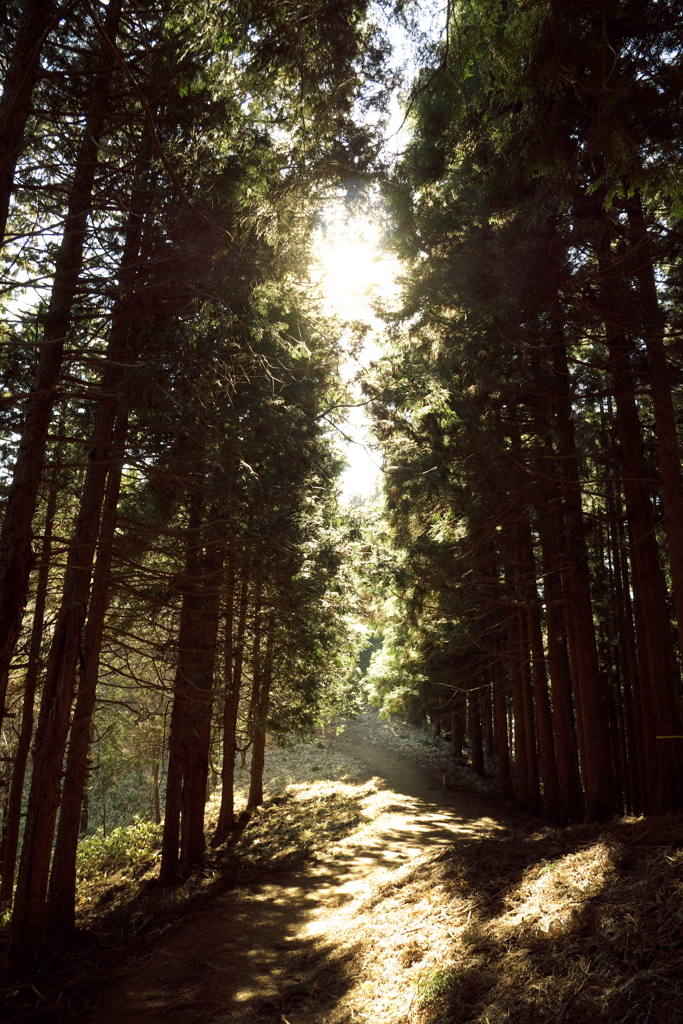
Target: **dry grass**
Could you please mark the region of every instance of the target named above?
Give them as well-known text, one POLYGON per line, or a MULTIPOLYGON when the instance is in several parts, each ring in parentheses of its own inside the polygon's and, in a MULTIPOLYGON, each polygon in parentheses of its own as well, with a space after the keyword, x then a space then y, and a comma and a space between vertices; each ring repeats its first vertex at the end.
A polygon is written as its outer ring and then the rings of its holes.
POLYGON ((623 821, 604 828, 582 826, 567 830, 513 831, 482 840, 462 840, 434 859, 400 872, 362 905, 348 909, 329 959, 341 955, 352 964, 347 973, 357 979, 320 1021, 329 1024, 371 1021, 392 1024, 580 1024, 597 1021, 613 1024, 681 1024, 683 1014, 683 816, 623 821))
MULTIPOLYGON (((277 877, 323 855, 332 858, 380 812, 391 796, 380 789, 354 757, 335 750, 332 734, 286 748, 268 745, 264 778, 265 805, 243 818, 222 847, 208 850, 205 866, 177 887, 159 888, 156 883, 161 845, 133 863, 129 856, 105 857, 82 874, 77 893, 77 924, 81 938, 64 959, 58 949, 36 976, 36 984, 0 989, 0 1020, 54 1022, 73 1019, 69 1003, 80 1006, 80 988, 101 984, 129 969, 129 961, 144 960, 150 947, 164 941, 226 890, 277 877)), ((237 770, 235 805, 238 812, 245 806, 248 789, 248 769, 237 770)), ((211 834, 219 811, 216 798, 207 804, 207 835, 211 834)), ((7 930, 0 928, 0 956, 7 930)))
POLYGON ((290 786, 286 794, 271 799, 244 819, 225 844, 215 850, 208 849, 204 866, 180 885, 159 890, 155 883, 158 872, 158 856, 81 883, 78 893, 78 925, 101 935, 141 931, 157 940, 164 932, 174 929, 185 914, 194 913, 219 892, 229 888, 266 880, 281 873, 299 868, 306 862, 324 855, 332 859, 350 842, 357 842, 373 819, 379 815, 391 796, 377 789, 375 779, 353 783, 324 781, 290 786))
MULTIPOLYGON (((338 904, 323 932, 289 953, 302 984, 282 993, 281 999, 229 1017, 243 1024, 487 1024, 679 1024, 683 1021, 683 816, 618 821, 608 825, 553 829, 510 815, 512 825, 481 838, 459 837, 450 847, 381 873, 374 888, 338 904)), ((122 871, 83 890, 80 923, 93 937, 37 981, 46 998, 37 1004, 31 992, 12 997, 8 1021, 91 1020, 80 1010, 79 984, 128 972, 130 959, 144 955, 207 906, 221 891, 299 867, 305 860, 333 861, 350 847, 362 845, 365 833, 395 799, 354 760, 323 737, 292 750, 268 749, 267 803, 220 851, 212 851, 205 870, 175 890, 161 891, 153 885, 154 863, 122 871)), ((373 739, 419 760, 432 771, 444 750, 405 725, 381 722, 370 716, 364 726, 373 739)))

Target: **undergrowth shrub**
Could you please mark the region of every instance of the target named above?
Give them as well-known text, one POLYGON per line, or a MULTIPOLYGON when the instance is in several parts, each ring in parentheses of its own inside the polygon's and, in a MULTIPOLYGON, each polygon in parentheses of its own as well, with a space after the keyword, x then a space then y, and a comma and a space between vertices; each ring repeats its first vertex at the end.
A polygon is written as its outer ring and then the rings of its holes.
POLYGON ((79 881, 94 881, 126 868, 133 867, 139 862, 157 858, 161 847, 162 832, 163 826, 147 821, 143 821, 138 818, 132 824, 118 827, 106 836, 100 831, 79 841, 77 856, 77 873, 79 881))

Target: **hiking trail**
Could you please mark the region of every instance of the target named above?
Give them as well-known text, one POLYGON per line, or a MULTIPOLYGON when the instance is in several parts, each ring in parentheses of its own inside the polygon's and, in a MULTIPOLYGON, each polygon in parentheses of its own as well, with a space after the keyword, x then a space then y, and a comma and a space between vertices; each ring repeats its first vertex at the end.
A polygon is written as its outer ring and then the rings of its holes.
POLYGON ((326 998, 314 1008, 316 996, 311 979, 311 965, 319 961, 336 937, 352 928, 354 913, 375 887, 391 879, 391 872, 429 855, 459 837, 481 836, 498 829, 490 804, 483 796, 442 787, 440 773, 414 764, 409 758, 369 739, 362 720, 348 724, 344 733, 330 742, 337 752, 361 762, 385 797, 385 806, 373 823, 353 835, 331 853, 308 862, 302 869, 278 875, 264 883, 250 884, 222 894, 177 933, 163 941, 115 983, 104 1001, 94 992, 92 1024, 250 1024, 254 1023, 323 1024, 333 989, 344 990, 344 977, 328 979, 326 998))

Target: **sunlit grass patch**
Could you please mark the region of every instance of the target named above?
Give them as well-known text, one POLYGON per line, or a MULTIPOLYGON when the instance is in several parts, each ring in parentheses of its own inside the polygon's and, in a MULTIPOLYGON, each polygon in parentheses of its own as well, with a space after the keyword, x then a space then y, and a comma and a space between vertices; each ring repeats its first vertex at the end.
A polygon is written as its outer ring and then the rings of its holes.
POLYGON ((311 855, 341 841, 354 833, 369 820, 364 804, 365 787, 359 785, 322 783, 294 785, 285 795, 267 803, 253 814, 237 843, 230 847, 227 855, 232 866, 281 868, 291 866, 311 855))
POLYGON ((465 839, 380 886, 345 925, 353 941, 354 984, 330 1024, 349 1019, 380 1020, 385 1024, 540 1024, 600 1022, 604 1024, 679 1024, 683 1018, 683 993, 679 991, 683 968, 683 817, 616 822, 601 832, 599 825, 533 832, 519 829, 480 839, 465 839))
POLYGON ((461 976, 459 972, 449 969, 431 968, 416 981, 416 1000, 418 1005, 433 1001, 444 995, 451 993, 461 976))
MULTIPOLYGON (((356 783, 365 776, 357 761, 346 753, 342 754, 336 748, 334 742, 315 739, 308 742, 298 741, 281 746, 270 742, 266 747, 263 783, 266 800, 294 791, 299 787, 318 781, 322 783, 356 783)), ((235 805, 238 810, 246 804, 249 785, 249 770, 238 765, 235 780, 235 805)))
POLYGON ((598 842, 585 849, 567 854, 548 863, 533 864, 524 875, 518 887, 509 894, 507 900, 509 911, 500 917, 497 924, 499 936, 504 938, 507 931, 521 928, 534 929, 546 934, 559 935, 570 926, 578 910, 591 895, 597 895, 604 889, 615 869, 614 850, 609 844, 598 842))

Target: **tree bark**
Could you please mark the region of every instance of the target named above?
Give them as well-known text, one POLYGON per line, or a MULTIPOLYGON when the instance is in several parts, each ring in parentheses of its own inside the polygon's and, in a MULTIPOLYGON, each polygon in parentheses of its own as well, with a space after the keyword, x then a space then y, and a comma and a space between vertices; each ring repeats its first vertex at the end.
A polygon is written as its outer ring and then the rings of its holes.
POLYGON ((249 731, 252 748, 250 771, 250 785, 246 809, 250 810, 263 803, 263 786, 262 781, 264 764, 265 742, 265 730, 260 726, 259 717, 261 698, 261 689, 263 684, 261 651, 262 633, 261 582, 257 583, 254 605, 254 630, 252 664, 252 688, 249 712, 249 731))
POLYGON ((493 656, 491 664, 491 671, 493 690, 494 712, 494 727, 498 765, 498 779, 501 796, 505 799, 511 799, 513 791, 507 728, 507 704, 505 679, 501 654, 501 646, 500 626, 497 622, 493 627, 492 636, 493 656))
POLYGON ((538 813, 541 809, 540 778, 538 756, 536 719, 532 683, 532 674, 531 653, 529 641, 529 621, 525 605, 520 605, 518 609, 522 703, 525 722, 524 739, 526 746, 526 760, 528 776, 529 808, 533 813, 538 813))
POLYGON ((657 791, 653 810, 658 813, 677 810, 683 806, 683 737, 683 720, 679 693, 679 678, 671 637, 665 587, 655 534, 643 447, 642 434, 636 406, 633 381, 629 363, 632 348, 623 332, 611 329, 608 323, 606 333, 606 340, 610 356, 609 368, 613 383, 624 477, 623 483, 631 538, 634 591, 638 594, 649 667, 648 677, 641 681, 644 699, 652 705, 656 735, 657 791))
POLYGON ((585 818, 588 822, 612 817, 615 811, 611 782, 611 761, 607 712, 604 694, 604 685, 600 672, 593 616, 588 556, 581 498, 582 492, 572 414, 566 346, 562 331, 558 326, 549 342, 554 370, 555 402, 557 421, 558 454, 562 470, 567 556, 563 587, 568 597, 567 622, 577 697, 585 793, 585 818))
POLYGON ((191 685, 193 645, 198 600, 197 583, 200 571, 201 517, 203 502, 203 490, 195 480, 195 486, 190 498, 184 578, 182 585, 183 597, 181 607, 178 644, 178 661, 174 684, 174 696, 170 727, 163 838, 159 880, 163 884, 174 883, 179 877, 179 853, 183 778, 186 766, 187 748, 187 721, 189 710, 189 698, 188 691, 191 685))
POLYGON ((560 803, 559 778, 554 743, 552 714, 548 690, 542 628, 533 541, 527 516, 520 523, 519 537, 532 658, 535 703, 538 722, 538 730, 543 790, 543 814, 550 820, 558 822, 563 818, 560 803))
POLYGON ((223 532, 217 538, 212 528, 201 527, 206 483, 204 457, 194 452, 197 466, 191 476, 192 487, 181 614, 178 661, 169 746, 166 804, 160 873, 160 881, 165 884, 187 876, 195 865, 201 862, 205 851, 204 816, 211 737, 211 715, 216 644, 220 611, 220 586, 225 548, 223 532))
POLYGON ((72 934, 75 930, 76 863, 78 841, 82 823, 81 811, 88 770, 92 718, 96 702, 99 664, 111 581, 112 552, 127 430, 127 415, 121 412, 112 441, 111 458, 91 594, 83 640, 78 693, 71 729, 55 848, 53 858, 48 893, 48 919, 51 929, 63 935, 72 934))
POLYGON ((488 682, 482 694, 482 700, 481 704, 482 712, 482 725, 484 749, 486 753, 489 757, 495 755, 495 744, 493 724, 492 686, 489 668, 487 665, 485 672, 488 682))
POLYGON ((645 793, 643 789, 643 776, 645 772, 646 757, 644 744, 642 715, 635 713, 634 689, 638 686, 638 667, 635 630, 630 593, 631 588, 625 546, 617 518, 617 502, 610 497, 609 506, 611 512, 613 561, 615 568, 614 577, 617 618, 617 631, 626 746, 627 772, 629 787, 629 811, 638 814, 644 810, 646 803, 645 793))
POLYGON ((677 621, 680 653, 683 654, 683 476, 681 470, 681 460, 664 337, 665 319, 659 303, 649 238, 640 197, 638 193, 627 202, 628 219, 634 245, 632 255, 639 285, 640 299, 639 308, 643 315, 642 333, 646 344, 650 375, 652 403, 655 421, 665 517, 664 524, 667 533, 673 595, 677 621))
POLYGON ((571 672, 566 638, 567 628, 564 615, 565 599, 563 591, 557 538, 562 532, 559 511, 548 505, 548 494, 543 508, 539 510, 538 523, 542 551, 548 644, 548 660, 552 697, 553 730, 556 743, 561 824, 581 820, 585 811, 579 766, 578 749, 573 707, 571 672))
POLYGON ((524 708, 523 686, 522 645, 520 611, 514 599, 514 575, 510 565, 505 565, 505 583, 507 594, 508 611, 507 615, 508 653, 512 694, 512 705, 514 725, 514 745, 517 782, 517 803, 523 810, 531 809, 532 797, 529 782, 528 749, 526 734, 526 720, 524 708))
POLYGON ((45 900, 47 892, 54 825, 60 801, 60 786, 63 760, 69 728, 81 634, 87 607, 93 558, 104 493, 109 449, 100 436, 90 453, 91 462, 87 473, 73 539, 68 556, 61 605, 51 644, 34 747, 34 766, 19 874, 7 956, 9 964, 36 961, 42 945, 46 911, 45 900))
POLYGON ((465 701, 465 693, 459 689, 454 692, 453 699, 454 707, 451 713, 451 753, 453 757, 461 758, 465 739, 466 710, 465 701))
POLYGON ((39 567, 32 632, 30 643, 27 671, 24 684, 23 705, 19 739, 13 768, 3 835, 2 879, 0 885, 0 908, 4 909, 11 905, 12 900, 19 835, 22 815, 21 811, 26 771, 33 732, 35 698, 41 666, 41 653, 52 544, 53 523, 57 505, 58 481, 61 467, 58 460, 53 466, 46 510, 44 531, 39 558, 39 567))
MULTIPOLYGON (((250 810, 263 804, 263 774, 265 759, 266 725, 272 681, 273 654, 275 616, 274 611, 270 610, 266 632, 266 649, 262 668, 259 661, 254 666, 255 688, 256 700, 252 724, 253 734, 253 743, 250 778, 250 787, 247 808, 250 810), (257 685, 256 679, 257 674, 259 680, 257 685)), ((255 636, 255 659, 257 647, 255 636)))
MULTIPOLYGON (((79 511, 67 561, 61 606, 53 634, 34 749, 34 772, 28 807, 26 828, 17 888, 30 912, 15 906, 8 956, 19 956, 19 948, 30 950, 30 958, 38 955, 46 920, 46 903, 54 825, 60 801, 60 785, 83 628, 89 599, 92 570, 108 474, 112 456, 112 434, 119 401, 119 391, 124 365, 130 363, 131 306, 129 292, 136 275, 141 233, 141 216, 134 211, 130 216, 120 275, 121 295, 114 312, 103 375, 102 386, 79 511)), ((96 687, 96 670, 92 671, 90 686, 96 687)), ((80 811, 80 793, 76 799, 80 811)))
POLYGON ((483 777, 485 774, 482 721, 481 714, 481 693, 479 687, 468 691, 467 696, 470 728, 472 772, 483 777))
POLYGON ((206 847, 204 828, 204 821, 211 736, 211 717, 216 646, 220 611, 220 589, 225 545, 208 536, 205 540, 205 555, 203 559, 200 602, 195 620, 194 653, 191 683, 190 705, 186 720, 187 739, 181 800, 180 873, 185 877, 203 859, 206 847))
POLYGON ((226 614, 225 670, 226 690, 223 714, 223 761, 221 778, 222 784, 220 811, 213 842, 217 844, 223 841, 235 822, 234 811, 234 770, 237 747, 237 728, 242 677, 242 672, 248 603, 248 577, 245 564, 242 569, 241 587, 237 627, 237 634, 233 643, 233 600, 235 581, 234 567, 232 568, 228 588, 228 608, 226 614))

